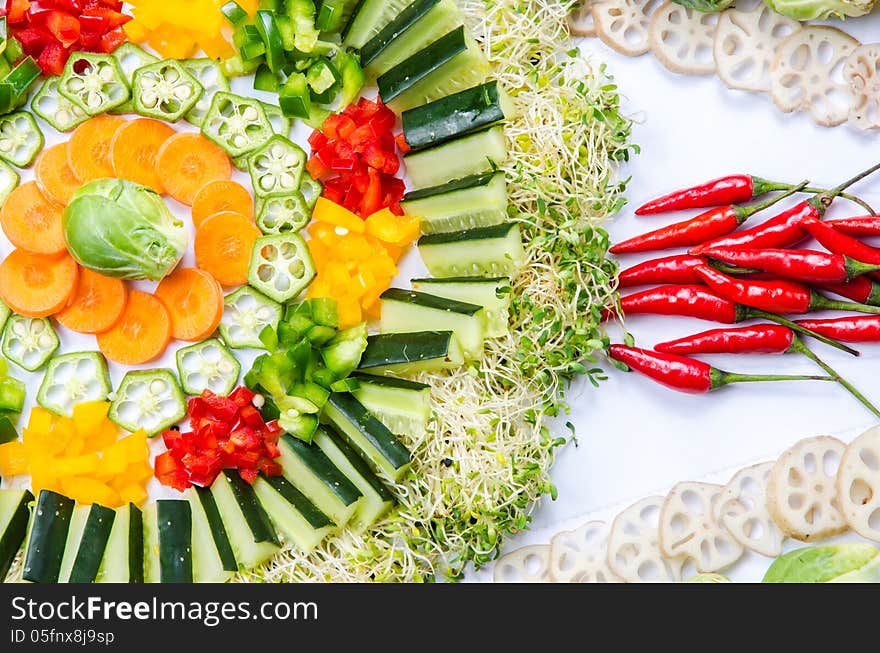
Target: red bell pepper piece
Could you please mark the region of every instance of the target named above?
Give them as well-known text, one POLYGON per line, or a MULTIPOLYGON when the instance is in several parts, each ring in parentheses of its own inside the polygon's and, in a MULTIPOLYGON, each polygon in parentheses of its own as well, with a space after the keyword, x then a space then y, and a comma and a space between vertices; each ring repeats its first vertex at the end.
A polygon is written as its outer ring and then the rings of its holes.
POLYGON ((8 24, 15 24, 25 22, 30 8, 30 4, 29 0, 7 0, 5 5, 8 24))
POLYGON ((69 56, 69 52, 61 43, 53 43, 46 46, 37 58, 37 63, 45 75, 54 76, 60 76, 63 72, 69 56))
POLYGON ((98 48, 101 53, 108 54, 112 53, 123 43, 127 40, 126 33, 122 27, 117 27, 102 36, 98 48))

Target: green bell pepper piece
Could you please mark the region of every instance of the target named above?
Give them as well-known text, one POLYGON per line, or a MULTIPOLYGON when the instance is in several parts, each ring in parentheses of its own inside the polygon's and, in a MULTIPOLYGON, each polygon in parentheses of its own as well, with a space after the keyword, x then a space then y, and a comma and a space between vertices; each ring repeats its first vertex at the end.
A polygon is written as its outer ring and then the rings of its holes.
POLYGON ((249 20, 249 15, 238 3, 233 0, 231 0, 220 7, 221 12, 231 25, 236 27, 243 24, 249 20))
POLYGON ((290 75, 279 93, 279 105, 285 115, 307 119, 311 113, 311 100, 307 80, 305 75, 301 73, 295 73, 290 75))
POLYGON ((256 13, 255 22, 256 29, 265 47, 266 66, 273 72, 278 72, 282 67, 285 60, 282 36, 273 13, 268 11, 261 10, 256 13))
POLYGON ((361 67, 357 56, 345 50, 338 50, 335 60, 336 67, 341 76, 342 82, 341 107, 346 107, 356 100, 366 81, 365 73, 361 67))

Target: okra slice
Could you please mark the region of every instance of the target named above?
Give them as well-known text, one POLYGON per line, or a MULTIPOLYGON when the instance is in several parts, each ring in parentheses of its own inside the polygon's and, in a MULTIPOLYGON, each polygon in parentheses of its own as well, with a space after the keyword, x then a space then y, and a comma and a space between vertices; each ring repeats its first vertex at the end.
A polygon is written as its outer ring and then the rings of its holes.
POLYGON ((237 386, 241 367, 238 361, 219 339, 210 339, 178 350, 176 357, 179 378, 184 392, 189 395, 197 396, 207 389, 219 395, 228 395, 237 386))
MULTIPOLYGON (((11 309, 0 299, 0 332, 4 328, 12 314, 11 309)), ((0 376, 5 376, 8 371, 5 364, 5 361, 0 361, 0 376)))
POLYGON ((142 429, 151 437, 183 420, 186 415, 186 400, 174 374, 168 369, 155 370, 129 371, 124 377, 113 397, 108 416, 114 423, 131 432, 142 429))
POLYGON ((224 311, 219 328, 221 336, 226 345, 233 349, 250 348, 263 349, 264 346, 260 339, 260 334, 267 325, 276 329, 282 317, 283 309, 281 305, 250 286, 245 286, 225 297, 224 304, 224 311))
POLYGON ((284 114, 279 107, 265 102, 261 102, 267 117, 272 127, 273 133, 287 137, 289 137, 292 126, 292 120, 286 116, 284 114))
POLYGON ((204 91, 201 84, 175 60, 168 59, 139 68, 134 75, 132 90, 134 109, 138 114, 174 123, 192 109, 204 91))
POLYGON ((0 158, 16 167, 24 168, 30 165, 44 146, 44 137, 32 115, 25 110, 0 117, 0 158))
POLYGON ((59 132, 69 132, 87 120, 88 116, 81 108, 59 94, 59 77, 49 77, 45 81, 31 102, 31 110, 38 116, 59 132))
POLYGON ((301 180, 299 192, 303 197, 310 212, 314 210, 318 200, 323 191, 323 185, 306 173, 301 180))
POLYGON ((201 127, 210 108, 214 95, 218 92, 227 92, 231 89, 229 82, 218 63, 211 59, 205 58, 201 59, 188 59, 180 62, 184 69, 197 79, 204 91, 193 107, 183 118, 197 127, 201 127))
POLYGON ((201 129, 206 138, 214 142, 233 159, 256 150, 264 145, 273 135, 271 126, 260 101, 225 92, 217 92, 214 97, 201 129))
POLYGON ((74 405, 82 402, 103 401, 109 397, 112 388, 105 358, 98 352, 75 352, 55 357, 50 362, 37 395, 37 403, 42 407, 60 415, 71 416, 74 405))
MULTIPOLYGON (((159 58, 146 51, 141 47, 131 42, 127 41, 121 45, 112 53, 119 65, 130 88, 131 88, 136 70, 142 67, 158 62, 159 58)), ((133 102, 130 98, 128 101, 110 111, 111 114, 126 114, 135 112, 133 102)))
POLYGON ((5 357, 20 367, 30 372, 43 368, 59 347, 59 338, 50 321, 45 318, 31 318, 18 315, 11 315, 6 322, 3 332, 2 351, 5 357))
POLYGON ((20 181, 20 175, 14 168, 4 161, 0 160, 0 205, 2 205, 13 191, 18 185, 20 181))
POLYGON ((287 196, 279 197, 257 198, 256 210, 257 214, 256 225, 265 234, 279 234, 291 231, 298 231, 307 225, 311 217, 311 210, 303 196, 300 192, 294 192, 287 196))
POLYGON ((248 166, 255 194, 262 197, 279 196, 286 196, 298 191, 305 167, 307 156, 304 150, 284 136, 275 134, 248 159, 248 166))
POLYGON ((315 275, 314 262, 304 239, 296 233, 263 236, 255 242, 250 265, 248 279, 250 285, 276 301, 284 303, 296 297, 311 282, 315 275))
POLYGON ((72 55, 66 64, 64 72, 59 82, 59 93, 91 116, 99 115, 123 104, 131 98, 130 88, 117 60, 111 55, 84 53, 79 52, 72 55))

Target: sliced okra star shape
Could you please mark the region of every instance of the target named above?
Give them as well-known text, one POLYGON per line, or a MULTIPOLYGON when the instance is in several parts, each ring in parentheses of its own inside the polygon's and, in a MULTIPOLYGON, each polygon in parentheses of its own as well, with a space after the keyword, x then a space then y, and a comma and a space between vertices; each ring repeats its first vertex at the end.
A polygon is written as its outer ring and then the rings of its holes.
POLYGON ((59 83, 59 91, 61 95, 80 108, 87 114, 91 116, 102 114, 127 102, 131 97, 130 89, 117 60, 111 55, 105 55, 85 53, 76 53, 69 59, 59 83))
POLYGON ((141 115, 171 122, 176 122, 191 110, 203 94, 203 88, 196 78, 184 69, 182 65, 174 60, 164 60, 138 69, 134 74, 132 86, 134 110, 141 115))

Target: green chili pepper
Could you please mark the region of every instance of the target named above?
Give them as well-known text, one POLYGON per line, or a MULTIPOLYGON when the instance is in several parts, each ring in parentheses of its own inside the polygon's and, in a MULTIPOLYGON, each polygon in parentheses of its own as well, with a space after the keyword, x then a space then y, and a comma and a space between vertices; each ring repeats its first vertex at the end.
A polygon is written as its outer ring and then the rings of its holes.
POLYGON ((132 97, 123 72, 117 60, 111 55, 84 53, 74 53, 69 59, 59 83, 60 94, 79 107, 87 114, 91 116, 99 115, 123 104, 132 97))
POLYGON ((271 125, 261 103, 257 100, 243 97, 226 92, 216 93, 202 126, 202 133, 229 154, 233 159, 254 151, 266 143, 273 135, 271 125))
POLYGON ((44 137, 32 115, 24 110, 15 113, 0 117, 0 158, 13 165, 20 168, 28 167, 42 149, 44 144, 44 137))
POLYGON ((194 107, 204 89, 194 76, 187 72, 181 64, 175 60, 165 60, 138 69, 135 73, 133 83, 134 108, 137 113, 169 122, 175 122, 194 107))

